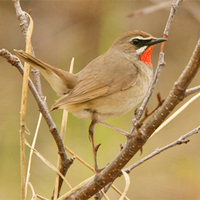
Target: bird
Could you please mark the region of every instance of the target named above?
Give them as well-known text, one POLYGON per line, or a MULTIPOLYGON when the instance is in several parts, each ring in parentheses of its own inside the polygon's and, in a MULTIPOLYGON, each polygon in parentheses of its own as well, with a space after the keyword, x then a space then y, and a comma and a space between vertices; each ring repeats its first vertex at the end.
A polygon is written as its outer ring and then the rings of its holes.
POLYGON ((154 37, 150 34, 140 30, 133 30, 125 33, 118 37, 107 51, 93 60, 80 71, 75 74, 73 74, 48 64, 26 53, 22 50, 15 50, 20 58, 25 62, 29 63, 33 67, 39 70, 44 77, 49 83, 53 89, 60 97, 52 107, 50 111, 58 109, 65 109, 70 112, 75 116, 79 118, 92 120, 89 129, 89 137, 92 144, 94 159, 94 166, 97 173, 99 170, 97 165, 96 156, 97 147, 94 146, 94 138, 93 140, 95 122, 98 120, 104 120, 121 116, 133 109, 138 104, 142 101, 145 96, 153 78, 153 69, 151 61, 151 56, 154 45, 166 41, 166 38, 158 38, 154 37))

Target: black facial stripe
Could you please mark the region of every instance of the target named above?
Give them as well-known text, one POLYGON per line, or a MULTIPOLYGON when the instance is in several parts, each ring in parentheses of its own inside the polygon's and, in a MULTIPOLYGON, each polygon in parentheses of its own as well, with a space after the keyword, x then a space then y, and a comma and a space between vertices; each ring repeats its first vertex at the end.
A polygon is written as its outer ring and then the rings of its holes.
POLYGON ((151 40, 152 39, 146 40, 144 40, 138 39, 137 38, 132 40, 132 44, 139 48, 143 46, 148 46, 148 45, 151 40))

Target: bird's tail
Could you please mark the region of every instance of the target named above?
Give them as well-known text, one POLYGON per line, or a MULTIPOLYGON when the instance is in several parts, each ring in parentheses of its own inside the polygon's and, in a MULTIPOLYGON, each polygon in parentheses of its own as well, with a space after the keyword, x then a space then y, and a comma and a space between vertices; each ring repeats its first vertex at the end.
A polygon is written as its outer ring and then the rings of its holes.
POLYGON ((14 50, 18 55, 20 59, 29 64, 40 71, 45 78, 49 83, 54 90, 55 91, 56 91, 59 96, 69 93, 69 92, 77 83, 77 79, 76 75, 72 74, 68 72, 55 67, 48 64, 28 54, 22 50, 14 50))

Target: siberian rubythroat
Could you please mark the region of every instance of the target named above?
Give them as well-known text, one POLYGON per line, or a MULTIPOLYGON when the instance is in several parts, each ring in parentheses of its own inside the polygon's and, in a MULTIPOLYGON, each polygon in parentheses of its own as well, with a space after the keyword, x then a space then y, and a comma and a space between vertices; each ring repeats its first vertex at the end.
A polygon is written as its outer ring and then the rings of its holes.
POLYGON ((136 106, 144 97, 152 80, 153 74, 153 70, 151 60, 151 55, 153 47, 156 44, 167 40, 163 38, 156 38, 142 31, 135 30, 124 33, 121 37, 117 38, 108 51, 92 61, 84 68, 76 74, 71 74, 66 71, 57 68, 47 64, 38 59, 33 57, 22 50, 16 50, 16 51, 21 59, 29 64, 39 70, 46 79, 61 98, 52 106, 52 110, 60 108, 66 109, 78 118, 91 119, 92 113, 94 112, 98 113, 100 120, 103 120, 120 116, 126 113, 136 106))
POLYGON ((98 148, 95 148, 93 139, 95 120, 103 120, 123 115, 135 107, 145 96, 153 77, 153 70, 151 62, 151 55, 153 47, 156 44, 167 40, 164 38, 156 38, 149 34, 142 31, 135 30, 124 33, 121 37, 117 38, 108 51, 92 61, 77 74, 70 74, 70 73, 47 64, 21 50, 16 51, 21 59, 39 70, 46 79, 61 98, 53 105, 51 111, 59 108, 66 109, 78 118, 88 119, 92 120, 89 130, 89 135, 92 145, 96 173, 98 170, 96 156, 96 152, 98 148))

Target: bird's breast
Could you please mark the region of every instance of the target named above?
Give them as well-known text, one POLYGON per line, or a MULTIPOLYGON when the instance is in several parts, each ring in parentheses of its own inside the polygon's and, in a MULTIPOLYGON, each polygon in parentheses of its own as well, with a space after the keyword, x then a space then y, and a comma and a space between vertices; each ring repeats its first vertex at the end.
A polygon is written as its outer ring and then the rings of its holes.
POLYGON ((68 105, 68 110, 74 114, 77 118, 91 119, 92 112, 95 111, 99 113, 100 120, 104 120, 120 116, 126 113, 132 109, 139 103, 140 103, 145 96, 152 80, 153 75, 153 71, 150 67, 143 63, 141 68, 140 66, 138 77, 135 84, 131 87, 125 90, 122 90, 113 94, 106 96, 99 97, 95 99, 80 104, 68 105))

